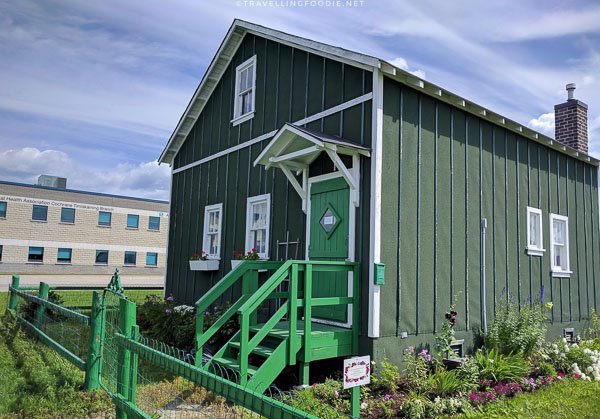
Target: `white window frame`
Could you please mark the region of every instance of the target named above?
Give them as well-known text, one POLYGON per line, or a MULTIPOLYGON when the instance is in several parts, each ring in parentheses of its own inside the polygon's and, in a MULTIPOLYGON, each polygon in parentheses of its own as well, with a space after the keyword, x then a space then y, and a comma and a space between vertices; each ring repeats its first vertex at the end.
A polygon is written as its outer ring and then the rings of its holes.
POLYGON ((234 114, 231 123, 235 126, 254 117, 256 106, 255 100, 256 86, 256 55, 236 67, 236 73, 234 91, 234 114), (249 89, 242 92, 239 89, 241 72, 252 66, 253 68, 253 77, 251 90, 252 104, 252 110, 244 114, 241 114, 242 111, 241 106, 241 95, 249 90, 249 89))
POLYGON ((550 213, 550 246, 551 266, 552 276, 557 277, 570 277, 572 272, 570 269, 570 261, 569 238, 569 226, 568 217, 556 214, 550 213), (566 263, 567 266, 565 270, 561 267, 554 264, 555 257, 554 246, 555 242, 554 237, 554 221, 560 221, 565 223, 565 235, 566 263))
POLYGON ((543 256, 545 250, 543 247, 543 225, 542 210, 538 208, 531 207, 527 206, 527 251, 529 255, 538 256, 543 256), (539 236, 539 246, 537 247, 531 245, 531 217, 533 213, 538 216, 540 221, 539 236))
POLYGON ((220 260, 221 254, 222 227, 223 215, 223 203, 205 206, 204 216, 203 239, 203 251, 210 250, 210 238, 208 234, 209 222, 209 213, 217 211, 219 214, 219 220, 217 244, 218 251, 215 254, 207 253, 209 259, 216 259, 220 260))
POLYGON ((271 198, 270 194, 264 194, 247 198, 246 225, 246 242, 245 240, 246 247, 243 251, 248 252, 253 248, 253 243, 251 239, 251 218, 253 205, 262 202, 266 202, 266 226, 265 249, 265 253, 257 253, 261 259, 268 259, 269 257, 270 240, 271 204, 271 198))

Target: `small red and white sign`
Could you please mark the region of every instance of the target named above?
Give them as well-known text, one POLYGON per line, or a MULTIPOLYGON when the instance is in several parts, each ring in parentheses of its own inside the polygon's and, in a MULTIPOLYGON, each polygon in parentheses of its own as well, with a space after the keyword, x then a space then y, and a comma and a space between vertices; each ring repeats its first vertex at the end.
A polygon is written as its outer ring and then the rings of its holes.
POLYGON ((371 383, 370 382, 370 375, 371 369, 370 356, 356 357, 344 360, 343 371, 343 388, 347 389, 371 383))

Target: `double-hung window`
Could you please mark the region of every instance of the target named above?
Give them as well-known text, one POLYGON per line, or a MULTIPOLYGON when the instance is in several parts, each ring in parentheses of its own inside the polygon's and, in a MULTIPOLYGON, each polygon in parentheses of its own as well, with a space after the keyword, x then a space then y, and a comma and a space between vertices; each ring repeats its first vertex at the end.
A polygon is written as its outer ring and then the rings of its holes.
POLYGON ((268 259, 269 241, 270 215, 270 194, 257 196, 248 198, 247 203, 246 234, 246 251, 254 249, 262 259, 268 259))
POLYGON ((256 55, 238 66, 236 69, 235 92, 234 103, 234 116, 232 122, 235 125, 252 118, 255 110, 255 95, 256 73, 256 55))
POLYGON ((527 251, 529 255, 542 256, 544 252, 543 245, 542 218, 542 211, 537 208, 527 207, 527 251))
POLYGON ((33 263, 43 263, 44 249, 43 247, 29 247, 28 258, 28 262, 33 263))
POLYGON ((550 223, 551 227, 550 231, 551 237, 551 267, 553 276, 570 276, 569 245, 568 217, 555 214, 550 214, 550 223))
POLYGON ((204 231, 203 250, 207 253, 210 258, 220 258, 221 235, 222 217, 222 204, 216 204, 214 205, 206 206, 204 216, 204 231))
POLYGON ((154 267, 157 266, 157 253, 155 252, 147 252, 146 255, 146 266, 150 266, 154 267))

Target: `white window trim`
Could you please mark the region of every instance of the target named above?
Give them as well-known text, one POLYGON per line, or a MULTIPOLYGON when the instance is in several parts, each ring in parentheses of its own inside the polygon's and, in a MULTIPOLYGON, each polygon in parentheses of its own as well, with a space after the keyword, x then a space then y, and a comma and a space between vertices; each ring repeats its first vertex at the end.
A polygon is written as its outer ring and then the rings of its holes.
POLYGON ((268 259, 270 254, 268 254, 270 247, 270 225, 271 221, 270 217, 271 213, 271 199, 270 194, 264 194, 247 198, 246 223, 246 234, 245 247, 244 252, 249 251, 253 246, 250 238, 251 216, 251 210, 252 204, 262 201, 266 201, 267 214, 266 215, 266 224, 265 253, 257 253, 261 259, 268 259))
POLYGON ((570 257, 569 234, 569 226, 568 217, 550 213, 550 245, 551 267, 552 277, 569 277, 573 273, 570 269, 570 257), (565 243, 567 258, 567 268, 568 269, 564 270, 560 267, 554 266, 554 227, 553 229, 554 220, 562 221, 565 222, 565 243))
POLYGON ((544 252, 546 251, 543 247, 543 222, 542 213, 541 209, 527 206, 527 211, 527 254, 535 256, 543 256, 544 252), (530 233, 531 231, 530 226, 531 214, 538 214, 540 220, 539 239, 540 247, 535 247, 530 245, 531 241, 530 233))
POLYGON ((256 55, 236 67, 236 73, 234 91, 234 113, 231 122, 234 126, 253 118, 256 107, 255 99, 256 87, 256 55), (253 107, 252 111, 242 115, 240 108, 239 110, 240 103, 238 99, 240 94, 239 89, 240 73, 250 66, 254 66, 253 72, 252 91, 252 101, 253 107))
POLYGON ((210 243, 208 239, 208 225, 209 219, 208 214, 213 211, 218 211, 219 213, 218 240, 217 241, 218 252, 215 254, 208 254, 208 259, 215 259, 220 260, 221 256, 222 227, 223 215, 223 210, 222 212, 223 204, 221 203, 217 204, 205 206, 204 216, 203 239, 203 248, 202 250, 210 248, 210 243))

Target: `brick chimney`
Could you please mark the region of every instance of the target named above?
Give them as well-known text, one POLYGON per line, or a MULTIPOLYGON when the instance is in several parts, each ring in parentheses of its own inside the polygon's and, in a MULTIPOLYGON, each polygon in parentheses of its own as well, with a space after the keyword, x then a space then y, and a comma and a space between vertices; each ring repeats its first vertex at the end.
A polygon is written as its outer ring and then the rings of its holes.
POLYGON ((554 106, 555 114, 555 139, 565 145, 585 154, 588 154, 588 137, 587 114, 587 104, 584 103, 574 98, 574 91, 576 87, 574 83, 566 84, 566 89, 568 93, 568 98, 566 102, 554 106))

